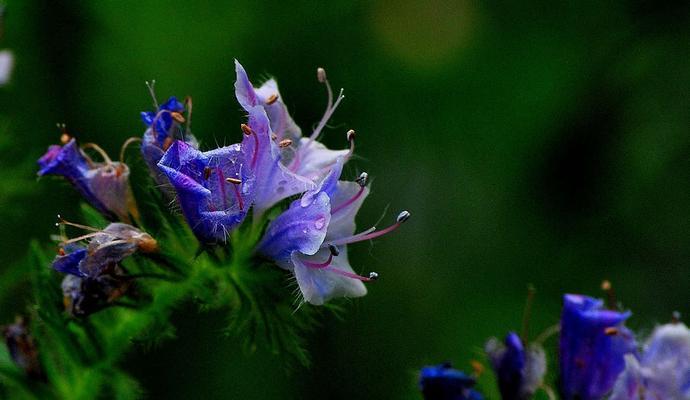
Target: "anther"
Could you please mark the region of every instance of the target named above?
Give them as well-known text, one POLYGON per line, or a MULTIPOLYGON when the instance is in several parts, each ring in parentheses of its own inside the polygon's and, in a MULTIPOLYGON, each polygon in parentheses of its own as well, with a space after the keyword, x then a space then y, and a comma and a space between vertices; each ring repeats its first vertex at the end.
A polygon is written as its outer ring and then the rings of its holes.
POLYGON ((225 182, 231 183, 237 185, 241 184, 242 182, 241 180, 236 178, 229 177, 225 179, 227 181, 225 182))
POLYGON ((58 251, 58 255, 61 256, 65 256, 66 254, 65 250, 63 248, 59 248, 58 251))
POLYGON ((379 276, 379 274, 375 272, 370 272, 368 278, 370 281, 374 281, 378 280, 379 276))
POLYGON ((209 167, 205 167, 204 170, 204 179, 207 180, 209 179, 212 172, 212 169, 209 167))
POLYGON ((326 72, 324 68, 319 67, 318 69, 317 67, 317 78, 320 83, 325 83, 327 79, 326 72))
POLYGON ((278 95, 276 94, 272 94, 266 99, 266 103, 267 105, 271 105, 277 101, 278 99, 278 95))
POLYGON ((330 252, 332 256, 338 256, 340 252, 337 246, 330 244, 328 247, 330 252))
POLYGON ((186 121, 183 115, 178 112, 171 112, 171 115, 173 119, 179 123, 183 123, 186 121))
POLYGON ((407 221, 410 218, 411 214, 407 211, 402 211, 398 216, 396 220, 397 220, 398 223, 403 223, 407 221))
POLYGON ((281 148, 285 148, 291 146, 293 142, 292 141, 291 139, 284 139, 279 142, 278 145, 281 148))
POLYGON ((608 308, 612 310, 616 310, 618 308, 615 293, 609 280, 604 280, 601 285, 601 289, 607 294, 607 304, 608 308))
POLYGON ((248 136, 252 135, 253 131, 247 124, 241 124, 241 128, 244 134, 248 136))
POLYGON ((673 314, 672 312, 671 323, 676 324, 680 323, 681 319, 681 314, 679 311, 674 311, 673 314))
POLYGON ((354 140, 356 136, 356 134, 355 130, 351 129, 347 131, 346 136, 348 141, 350 142, 354 140))
POLYGON ((604 333, 608 336, 610 336, 617 335, 619 332, 618 328, 614 327, 607 327, 606 329, 605 327, 604 333))
POLYGON ((271 134, 271 139, 272 141, 276 141, 278 137, 276 137, 278 136, 274 133, 271 134))
POLYGON ((362 172, 359 176, 355 181, 360 187, 365 187, 367 183, 368 178, 368 174, 366 172, 362 172))

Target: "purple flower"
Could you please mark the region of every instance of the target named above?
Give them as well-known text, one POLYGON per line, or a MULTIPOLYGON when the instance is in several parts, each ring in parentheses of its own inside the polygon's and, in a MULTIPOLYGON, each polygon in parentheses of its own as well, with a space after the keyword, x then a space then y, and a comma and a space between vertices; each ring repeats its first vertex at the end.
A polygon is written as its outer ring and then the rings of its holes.
POLYGON ((6 326, 2 329, 5 341, 12 360, 17 366, 26 372, 29 377, 36 379, 44 379, 45 377, 43 372, 35 343, 29 331, 29 327, 27 321, 22 317, 17 317, 14 323, 6 326))
POLYGON ((253 187, 255 179, 245 162, 243 152, 239 144, 228 146, 205 152, 201 152, 185 142, 177 140, 168 150, 157 166, 167 177, 174 188, 183 213, 189 225, 199 240, 205 243, 225 242, 230 231, 243 221, 249 208, 254 201, 255 191, 253 187))
POLYGON ((126 293, 132 282, 119 264, 122 260, 138 251, 145 253, 152 253, 158 250, 156 241, 149 235, 129 225, 120 223, 112 223, 103 230, 99 230, 63 221, 61 223, 87 229, 93 232, 65 242, 64 250, 53 260, 53 269, 68 275, 63 279, 62 286, 65 306, 69 313, 75 316, 86 316, 105 307, 126 293), (81 247, 74 242, 89 239, 87 247, 81 247))
POLYGON ((690 330, 683 323, 675 322, 657 327, 645 345, 643 353, 639 360, 632 354, 626 355, 626 369, 619 377, 614 388, 611 400, 675 399, 690 399, 690 330))
POLYGON ((254 195, 254 215, 258 216, 281 200, 294 195, 302 193, 315 187, 313 182, 289 171, 281 162, 282 156, 278 144, 271 139, 269 121, 263 108, 257 106, 249 109, 248 124, 242 126, 245 133, 241 146, 246 167, 255 179, 253 187, 254 195))
MULTIPOLYGON (((143 157, 156 180, 160 184, 166 184, 165 178, 161 175, 157 165, 167 149, 172 145, 175 140, 183 140, 193 147, 198 149, 198 145, 193 135, 185 129, 182 129, 181 124, 186 121, 182 114, 185 112, 185 105, 179 101, 173 96, 160 106, 153 112, 147 111, 141 113, 141 117, 147 128, 143 136, 141 148, 143 157)), ((155 100, 152 86, 150 86, 151 93, 155 100)))
POLYGON ((485 349, 497 378, 502 400, 523 400, 530 399, 542 383, 546 368, 546 359, 544 351, 539 345, 533 344, 526 348, 517 334, 512 332, 507 335, 503 344, 495 338, 490 339, 486 344, 485 349))
POLYGON ((344 97, 341 92, 334 104, 332 90, 325 76, 323 69, 319 69, 319 80, 326 85, 328 93, 328 105, 322 119, 309 137, 302 137, 300 129, 290 116, 279 92, 275 80, 271 79, 258 88, 254 88, 241 64, 236 61, 236 96, 239 102, 246 111, 250 112, 253 107, 260 106, 265 110, 270 121, 270 126, 276 142, 281 144, 281 148, 283 155, 281 162, 290 172, 317 182, 327 175, 330 169, 340 157, 350 157, 353 151, 354 141, 354 131, 347 136, 352 148, 343 150, 330 150, 317 140, 321 132, 337 107, 344 97))
POLYGON ((632 313, 604 309, 602 301, 581 295, 566 294, 564 298, 564 304, 562 313, 560 343, 561 391, 564 399, 577 399, 582 400, 601 399, 611 391, 617 377, 625 368, 624 356, 635 352, 635 341, 632 333, 624 326, 624 322, 632 313))
POLYGON ((433 366, 427 366, 422 368, 419 380, 419 386, 425 400, 482 400, 483 396, 478 392, 472 389, 476 383, 475 379, 459 370, 453 369, 449 363, 433 366))
POLYGON ((355 235, 355 216, 369 192, 366 183, 366 174, 362 174, 357 182, 338 181, 344 164, 342 158, 333 167, 330 173, 315 190, 305 193, 302 198, 294 201, 287 210, 272 221, 258 247, 257 252, 275 261, 278 266, 293 272, 305 301, 319 306, 333 297, 354 297, 366 295, 366 289, 362 283, 377 279, 377 273, 372 273, 366 277, 355 274, 348 260, 347 245, 376 238, 394 230, 409 218, 409 213, 405 211, 400 214, 396 223, 388 228, 378 231, 372 228, 355 235))
MULTIPOLYGON (((130 225, 119 223, 112 223, 102 230, 77 225, 80 228, 87 228, 93 232, 65 242, 64 251, 54 259, 52 266, 56 271, 80 277, 96 277, 102 274, 103 269, 112 264, 116 264, 138 251, 146 253, 156 252, 158 248, 155 240, 148 234, 130 225), (90 239, 86 247, 78 246, 75 241, 90 239)), ((65 221, 60 222, 71 225, 76 225, 65 221)))
POLYGON ((106 217, 126 221, 130 220, 129 215, 136 217, 138 214, 129 183, 129 167, 123 163, 111 161, 107 155, 95 145, 91 145, 104 156, 105 161, 101 163, 94 162, 77 146, 75 138, 67 139, 63 146, 51 145, 43 156, 38 160, 39 169, 38 176, 51 175, 62 176, 69 181, 82 196, 88 202, 106 217))

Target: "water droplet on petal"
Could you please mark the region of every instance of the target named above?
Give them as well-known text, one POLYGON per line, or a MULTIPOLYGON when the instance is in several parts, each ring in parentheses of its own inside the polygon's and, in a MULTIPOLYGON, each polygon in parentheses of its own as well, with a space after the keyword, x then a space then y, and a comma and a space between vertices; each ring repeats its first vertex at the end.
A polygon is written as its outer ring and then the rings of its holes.
POLYGON ((321 216, 323 217, 318 218, 314 223, 314 225, 317 230, 322 230, 325 225, 325 217, 321 216))

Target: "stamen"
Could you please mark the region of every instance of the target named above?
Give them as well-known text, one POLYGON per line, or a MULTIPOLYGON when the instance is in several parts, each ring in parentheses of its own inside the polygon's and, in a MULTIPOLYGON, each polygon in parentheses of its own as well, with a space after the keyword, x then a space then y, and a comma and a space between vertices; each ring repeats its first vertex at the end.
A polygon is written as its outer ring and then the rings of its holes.
POLYGON ((291 146, 293 142, 291 139, 284 139, 279 142, 278 145, 281 148, 285 148, 291 146))
POLYGON ((271 105, 275 103, 278 99, 278 95, 277 94, 273 94, 267 98, 266 103, 267 105, 271 105))
POLYGON ((334 105, 333 100, 333 92, 330 84, 327 78, 326 71, 322 68, 317 68, 317 77, 318 81, 326 86, 328 97, 327 107, 325 112, 319 124, 310 137, 311 140, 315 140, 327 122, 330 118, 342 99, 344 98, 343 93, 343 89, 341 89, 338 97, 334 105))
POLYGON ((244 207, 243 199, 239 190, 239 185, 243 182, 239 179, 230 177, 226 178, 226 182, 233 184, 233 185, 235 196, 237 200, 240 211, 243 211, 244 207))
POLYGON ((618 310, 615 293, 609 280, 604 280, 601 285, 601 289, 607 294, 607 305, 610 310, 618 310))
POLYGON ((368 175, 366 172, 362 172, 358 178, 354 181, 361 187, 367 186, 366 185, 368 179, 368 175))
MULTIPOLYGON (((326 110, 322 118, 317 127, 311 135, 309 140, 316 140, 322 130, 330 119, 336 109, 345 96, 343 94, 344 89, 341 89, 337 98, 334 104, 330 105, 331 100, 329 100, 329 106, 326 110)), ((327 80, 326 83, 329 93, 331 92, 330 85, 327 80)), ((333 95, 329 94, 329 98, 333 95)))
POLYGON ((99 235, 105 232, 95 232, 83 235, 67 240, 62 241, 60 244, 64 246, 68 244, 78 242, 99 235))
POLYGON ((183 123, 186 121, 183 115, 178 112, 171 112, 171 115, 173 119, 179 123, 183 123))
POLYGON ((535 293, 536 295, 536 290, 533 285, 529 284, 527 290, 527 297, 523 313, 522 325, 522 329, 521 336, 523 343, 528 343, 529 339, 529 323, 530 323, 535 293))
POLYGON ((65 248, 59 248, 58 251, 58 255, 61 256, 65 256, 66 254, 65 250, 63 249, 65 248))
POLYGON ((154 108, 158 111, 159 105, 155 95, 155 91, 154 89, 156 81, 152 80, 153 81, 145 81, 145 83, 148 89, 153 101, 154 108))
POLYGON ((212 172, 212 169, 209 167, 205 167, 204 170, 204 179, 207 180, 209 179, 212 172))
POLYGON ((377 280, 379 276, 376 272, 371 272, 368 277, 361 276, 353 273, 336 268, 331 266, 332 261, 334 256, 336 256, 340 253, 334 245, 329 245, 329 248, 331 251, 328 258, 325 262, 319 263, 312 262, 304 260, 302 261, 308 268, 325 270, 343 276, 353 279, 359 280, 363 282, 371 282, 377 280), (335 255, 334 252, 338 252, 335 255))
POLYGON ((365 232, 348 237, 340 239, 330 242, 330 244, 335 245, 342 245, 364 241, 374 239, 396 230, 400 226, 409 219, 410 215, 409 211, 403 211, 398 215, 396 223, 380 231, 376 231, 374 227, 365 232))
POLYGON ((348 159, 349 158, 354 154, 356 132, 351 129, 347 131, 346 136, 347 139, 350 144, 350 149, 347 155, 348 159))
MULTIPOLYGON (((156 124, 159 118, 163 117, 161 116, 167 113, 172 115, 172 112, 168 110, 161 110, 159 111, 158 111, 152 122, 151 127, 152 132, 154 135, 154 138, 157 134, 156 129, 156 124)), ((169 132, 165 132, 166 134, 169 132)))
POLYGON ((255 147, 253 153, 251 164, 252 169, 256 168, 256 163, 258 158, 259 146, 259 141, 258 137, 252 129, 246 124, 241 124, 241 128, 244 134, 247 136, 253 135, 254 137, 255 143, 255 147))
POLYGON ((220 187, 221 192, 222 196, 222 204, 223 208, 227 208, 227 197, 224 182, 225 180, 224 175, 221 169, 217 167, 216 169, 216 173, 218 178, 218 184, 220 187))
POLYGON ((318 69, 317 67, 317 78, 320 83, 324 83, 327 81, 327 77, 326 72, 324 68, 319 67, 318 69))
MULTIPOLYGON (((185 135, 190 134, 191 130, 191 122, 193 105, 191 96, 187 96, 184 101, 185 107, 188 111, 187 112, 187 124, 185 130, 185 135)), ((184 136, 183 139, 185 139, 184 136)))
POLYGON ((276 141, 278 137, 276 137, 278 136, 274 133, 271 134, 271 139, 272 141, 276 141))
POLYGON ((606 327, 604 331, 604 333, 608 336, 613 336, 618 334, 619 332, 618 328, 614 327, 606 327))
POLYGON ((166 137, 163 143, 162 148, 165 152, 166 151, 171 147, 174 142, 174 140, 172 137, 168 136, 169 137, 166 137))
POLYGON ((136 142, 141 142, 142 140, 141 138, 137 137, 129 137, 123 144, 121 148, 120 155, 120 162, 124 164, 124 158, 125 152, 128 146, 133 143, 136 142))
POLYGON ((336 208, 332 210, 331 215, 333 215, 349 206, 362 196, 365 188, 368 175, 365 171, 354 181, 360 186, 360 188, 357 193, 349 199, 336 207, 336 208))
POLYGON ((68 143, 71 139, 71 136, 67 133, 66 128, 66 124, 64 123, 56 123, 57 127, 61 132, 60 141, 63 145, 68 143))
POLYGON ((101 232, 101 230, 93 227, 76 223, 70 222, 62 218, 60 214, 57 215, 58 221, 55 226, 66 225, 71 226, 85 230, 90 231, 97 232, 101 232))
POLYGON ((337 256, 341 253, 340 252, 337 246, 330 244, 329 246, 329 250, 332 256, 337 256))
POLYGON ((671 322, 673 324, 677 324, 681 322, 681 314, 679 311, 675 311, 672 313, 671 322))

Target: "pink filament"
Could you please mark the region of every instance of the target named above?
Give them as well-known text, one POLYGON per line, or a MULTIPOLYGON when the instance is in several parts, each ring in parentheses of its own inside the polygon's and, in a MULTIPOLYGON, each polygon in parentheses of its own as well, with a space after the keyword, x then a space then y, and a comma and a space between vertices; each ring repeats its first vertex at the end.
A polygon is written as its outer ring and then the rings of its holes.
POLYGON ((331 213, 332 215, 335 214, 355 202, 361 196, 364 191, 364 186, 360 186, 360 188, 358 192, 352 197, 348 200, 335 208, 331 213))
POLYGON ((329 245, 334 245, 336 246, 353 243, 374 239, 378 237, 382 236, 395 230, 403 223, 401 222, 397 222, 392 225, 386 228, 379 231, 375 231, 375 227, 368 230, 359 234, 329 242, 329 245))
POLYGON ((359 280, 365 282, 373 281, 372 279, 352 273, 333 267, 330 265, 333 259, 333 254, 330 254, 328 258, 325 262, 321 263, 317 263, 311 262, 304 260, 302 261, 308 268, 325 270, 343 276, 353 279, 359 280))

